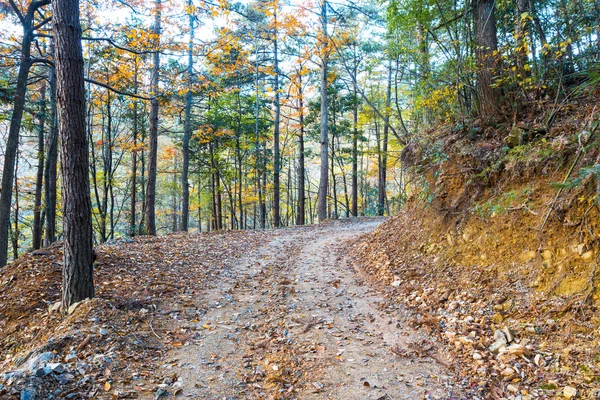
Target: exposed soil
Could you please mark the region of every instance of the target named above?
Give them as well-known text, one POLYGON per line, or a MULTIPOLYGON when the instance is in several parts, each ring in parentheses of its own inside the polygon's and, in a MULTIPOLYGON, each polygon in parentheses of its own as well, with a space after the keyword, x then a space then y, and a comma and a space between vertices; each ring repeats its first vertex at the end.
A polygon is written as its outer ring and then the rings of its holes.
POLYGON ((172 369, 181 379, 182 394, 195 398, 215 399, 226 398, 276 398, 387 399, 448 398, 453 394, 453 382, 446 369, 427 355, 424 338, 406 325, 402 314, 397 307, 382 307, 382 292, 365 284, 356 273, 353 264, 347 256, 347 241, 374 229, 382 220, 364 222, 340 223, 315 228, 289 229, 237 263, 202 299, 208 305, 197 324, 205 328, 186 346, 169 354, 172 369), (423 358, 411 353, 411 346, 422 347, 423 358))
POLYGON ((6 359, 0 366, 0 398, 16 398, 32 392, 39 398, 160 398, 173 396, 210 399, 236 398, 287 399, 438 399, 467 398, 447 368, 451 364, 420 331, 409 326, 404 307, 383 301, 389 290, 365 284, 357 270, 358 264, 349 257, 351 245, 361 235, 373 231, 383 219, 362 219, 308 227, 256 232, 174 235, 161 238, 143 238, 100 246, 96 278, 98 298, 84 302, 65 318, 51 307, 58 299, 60 276, 60 246, 26 257, 6 268, 0 280, 2 349, 6 359), (50 372, 57 362, 64 367, 50 372))

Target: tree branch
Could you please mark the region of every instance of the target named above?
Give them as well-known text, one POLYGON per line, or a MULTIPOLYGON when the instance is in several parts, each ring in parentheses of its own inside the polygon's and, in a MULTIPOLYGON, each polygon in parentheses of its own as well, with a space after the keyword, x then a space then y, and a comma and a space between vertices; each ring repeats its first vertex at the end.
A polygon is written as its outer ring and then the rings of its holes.
POLYGON ((144 100, 151 101, 161 96, 148 97, 128 92, 121 91, 108 85, 90 78, 85 78, 85 81, 107 89, 115 93, 144 100))
POLYGON ((9 2, 13 10, 23 25, 25 24, 25 20, 23 15, 14 1, 15 0, 9 0, 9 2))
MULTIPOLYGON (((113 87, 98 81, 94 80, 90 78, 85 78, 85 81, 107 89, 115 93, 130 97, 136 98, 149 101, 156 99, 161 96, 148 97, 132 93, 119 90, 113 87)), ((32 58, 32 64, 40 63, 48 65, 53 67, 56 65, 51 61, 46 59, 40 58, 32 58)))

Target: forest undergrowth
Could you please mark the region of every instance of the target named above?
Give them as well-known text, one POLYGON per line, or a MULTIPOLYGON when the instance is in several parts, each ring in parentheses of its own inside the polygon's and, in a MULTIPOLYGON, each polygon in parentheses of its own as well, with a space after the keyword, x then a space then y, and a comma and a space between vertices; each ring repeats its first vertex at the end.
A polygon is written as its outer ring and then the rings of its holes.
POLYGON ((380 226, 376 232, 357 243, 356 256, 362 260, 365 274, 372 280, 388 287, 388 302, 405 304, 413 312, 413 325, 430 333, 456 373, 469 380, 471 387, 490 399, 571 398, 600 399, 600 319, 597 314, 600 303, 600 279, 597 265, 600 212, 597 199, 600 194, 598 98, 591 95, 566 104, 532 106, 519 121, 482 127, 478 121, 433 129, 421 140, 408 145, 402 155, 404 163, 411 166, 411 177, 416 186, 404 210, 380 226))

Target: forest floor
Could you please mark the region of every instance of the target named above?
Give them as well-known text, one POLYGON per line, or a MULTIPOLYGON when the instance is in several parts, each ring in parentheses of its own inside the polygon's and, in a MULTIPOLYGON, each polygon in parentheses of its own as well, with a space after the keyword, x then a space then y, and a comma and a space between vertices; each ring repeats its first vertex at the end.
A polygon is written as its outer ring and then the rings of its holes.
POLYGON ((421 330, 412 328, 405 308, 389 298, 390 287, 378 287, 366 284, 351 253, 361 235, 373 231, 383 219, 360 219, 308 227, 266 231, 176 235, 157 238, 141 238, 98 246, 99 261, 96 270, 97 298, 84 302, 64 318, 55 309, 59 296, 61 246, 30 254, 7 267, 0 278, 0 350, 5 358, 0 365, 0 398, 163 398, 173 397, 214 399, 259 398, 269 399, 318 398, 343 399, 447 399, 467 397, 449 371, 450 361, 438 353, 435 346, 421 330))

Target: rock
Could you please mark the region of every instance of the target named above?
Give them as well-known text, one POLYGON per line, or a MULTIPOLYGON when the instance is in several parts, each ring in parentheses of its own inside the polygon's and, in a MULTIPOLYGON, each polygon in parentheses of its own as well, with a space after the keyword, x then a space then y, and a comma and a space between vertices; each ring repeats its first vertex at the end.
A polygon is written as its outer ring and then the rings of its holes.
POLYGON ((568 399, 574 398, 576 397, 578 393, 576 388, 569 386, 567 386, 563 388, 563 396, 568 399))
POLYGON ((518 146, 522 144, 523 138, 523 133, 522 129, 515 125, 516 126, 513 126, 505 140, 508 147, 513 148, 518 146))
POLYGON ((39 378, 41 378, 51 373, 53 371, 48 367, 43 367, 45 368, 40 368, 36 370, 35 375, 36 376, 39 378))
POLYGON ((55 357, 55 353, 51 352, 45 352, 30 358, 25 365, 24 368, 29 371, 33 373, 39 368, 48 362, 52 361, 55 357))
POLYGON ((67 362, 68 363, 77 361, 77 357, 76 353, 72 352, 70 352, 65 358, 65 362, 67 362))
POLYGON ((160 399, 160 398, 168 396, 168 391, 162 388, 159 388, 155 393, 155 400, 160 399))
POLYGON ((519 392, 519 389, 515 386, 511 384, 510 384, 507 386, 507 390, 510 392, 515 393, 519 392))
POLYGON ((512 331, 506 325, 502 330, 502 332, 505 336, 508 343, 511 343, 514 339, 514 335, 512 331))
POLYGON ((494 354, 498 354, 501 350, 507 346, 506 340, 504 339, 500 339, 496 341, 488 348, 490 352, 494 354))
POLYGON ((506 367, 501 373, 502 376, 506 378, 510 378, 511 377, 515 374, 515 370, 513 368, 509 367, 506 367))
POLYGON ((36 397, 36 391, 34 388, 30 387, 23 389, 20 394, 20 400, 34 400, 36 397))
POLYGON ((65 372, 65 368, 63 364, 59 363, 51 363, 47 365, 48 369, 49 367, 52 373, 53 372, 57 374, 61 374, 65 372))
POLYGON ((462 336, 464 337, 459 337, 458 341, 459 340, 463 345, 473 345, 473 340, 467 337, 462 336))
POLYGON ((482 359, 482 355, 479 353, 475 352, 474 354, 473 352, 473 358, 476 360, 480 360, 482 359))
POLYGON ((65 385, 70 382, 75 378, 75 376, 69 373, 66 373, 61 376, 59 380, 59 384, 64 385, 65 385))
POLYGON ((395 280, 397 281, 392 282, 391 285, 393 287, 397 288, 401 285, 401 281, 395 280))

